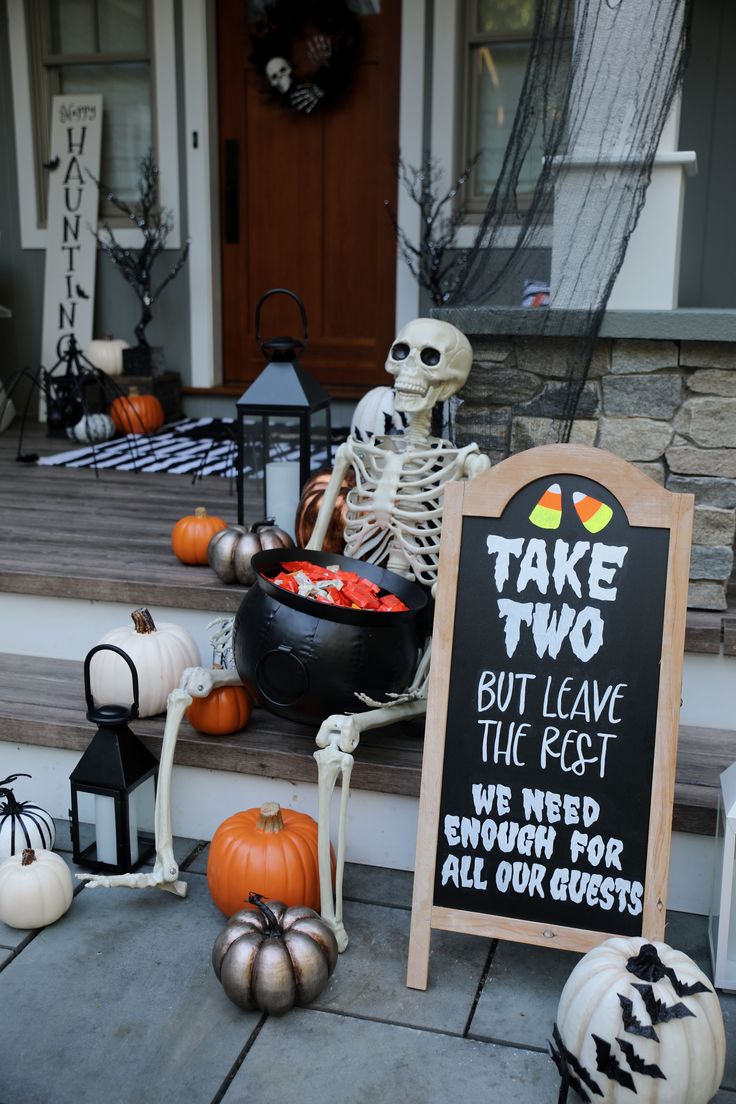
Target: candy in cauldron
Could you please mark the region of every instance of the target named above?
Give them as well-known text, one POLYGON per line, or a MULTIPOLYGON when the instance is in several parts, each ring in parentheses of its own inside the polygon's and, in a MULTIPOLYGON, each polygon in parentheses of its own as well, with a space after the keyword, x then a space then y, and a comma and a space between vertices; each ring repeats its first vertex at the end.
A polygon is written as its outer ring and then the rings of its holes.
POLYGON ((386 569, 334 553, 287 549, 273 549, 256 554, 252 561, 257 580, 242 602, 236 615, 233 643, 236 666, 241 678, 272 713, 302 723, 318 723, 332 713, 359 712, 369 707, 354 696, 358 690, 377 700, 406 689, 411 680, 429 628, 427 591, 386 569), (279 573, 282 564, 296 560, 352 571, 401 599, 408 610, 387 612, 332 606, 282 589, 269 579, 279 573))

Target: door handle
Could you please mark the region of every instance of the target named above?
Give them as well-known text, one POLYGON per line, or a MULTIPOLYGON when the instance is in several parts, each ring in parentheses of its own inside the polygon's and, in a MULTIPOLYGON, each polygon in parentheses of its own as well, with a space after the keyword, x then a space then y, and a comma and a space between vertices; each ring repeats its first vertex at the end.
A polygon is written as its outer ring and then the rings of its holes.
POLYGON ((225 242, 229 244, 239 244, 239 140, 229 139, 224 142, 224 175, 225 179, 224 192, 224 232, 225 242))

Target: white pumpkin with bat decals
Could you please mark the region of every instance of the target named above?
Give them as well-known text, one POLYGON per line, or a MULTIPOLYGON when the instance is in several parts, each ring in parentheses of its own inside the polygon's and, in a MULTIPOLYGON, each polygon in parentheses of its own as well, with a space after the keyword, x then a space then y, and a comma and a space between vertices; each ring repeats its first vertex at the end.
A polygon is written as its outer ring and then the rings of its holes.
POLYGON ((663 943, 638 938, 613 937, 585 955, 573 970, 561 994, 551 1053, 563 1079, 560 1101, 565 1100, 568 1088, 576 1092, 579 1099, 604 1104, 630 1104, 634 1100, 655 1104, 707 1104, 719 1089, 725 1065, 725 1034, 719 1000, 709 980, 688 956, 663 943))

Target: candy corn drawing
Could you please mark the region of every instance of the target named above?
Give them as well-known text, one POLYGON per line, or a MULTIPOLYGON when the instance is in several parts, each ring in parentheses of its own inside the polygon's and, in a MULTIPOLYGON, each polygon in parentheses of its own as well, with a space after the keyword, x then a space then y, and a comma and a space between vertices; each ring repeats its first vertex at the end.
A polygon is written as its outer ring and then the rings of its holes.
POLYGON ((573 501, 576 512, 585 529, 591 533, 599 533, 605 528, 612 518, 613 512, 610 506, 592 497, 581 492, 573 492, 573 501))
POLYGON ((543 494, 529 516, 529 520, 536 526, 543 529, 557 529, 560 525, 562 514, 561 489, 559 484, 553 483, 543 494))

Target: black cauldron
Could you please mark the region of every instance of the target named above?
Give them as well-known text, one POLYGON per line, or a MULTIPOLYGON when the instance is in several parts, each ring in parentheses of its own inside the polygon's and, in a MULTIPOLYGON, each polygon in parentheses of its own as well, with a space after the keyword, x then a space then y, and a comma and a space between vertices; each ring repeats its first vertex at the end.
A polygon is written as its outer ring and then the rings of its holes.
POLYGON ((334 553, 280 548, 259 552, 251 559, 257 578, 236 614, 233 642, 236 666, 240 676, 266 708, 277 715, 301 723, 319 723, 332 713, 354 713, 370 708, 355 697, 356 690, 382 702, 388 694, 404 691, 413 677, 421 649, 430 630, 428 591, 383 568, 334 553), (388 612, 366 611, 328 605, 283 590, 268 578, 279 573, 282 563, 302 560, 353 571, 399 597, 408 607, 408 611, 388 612))

